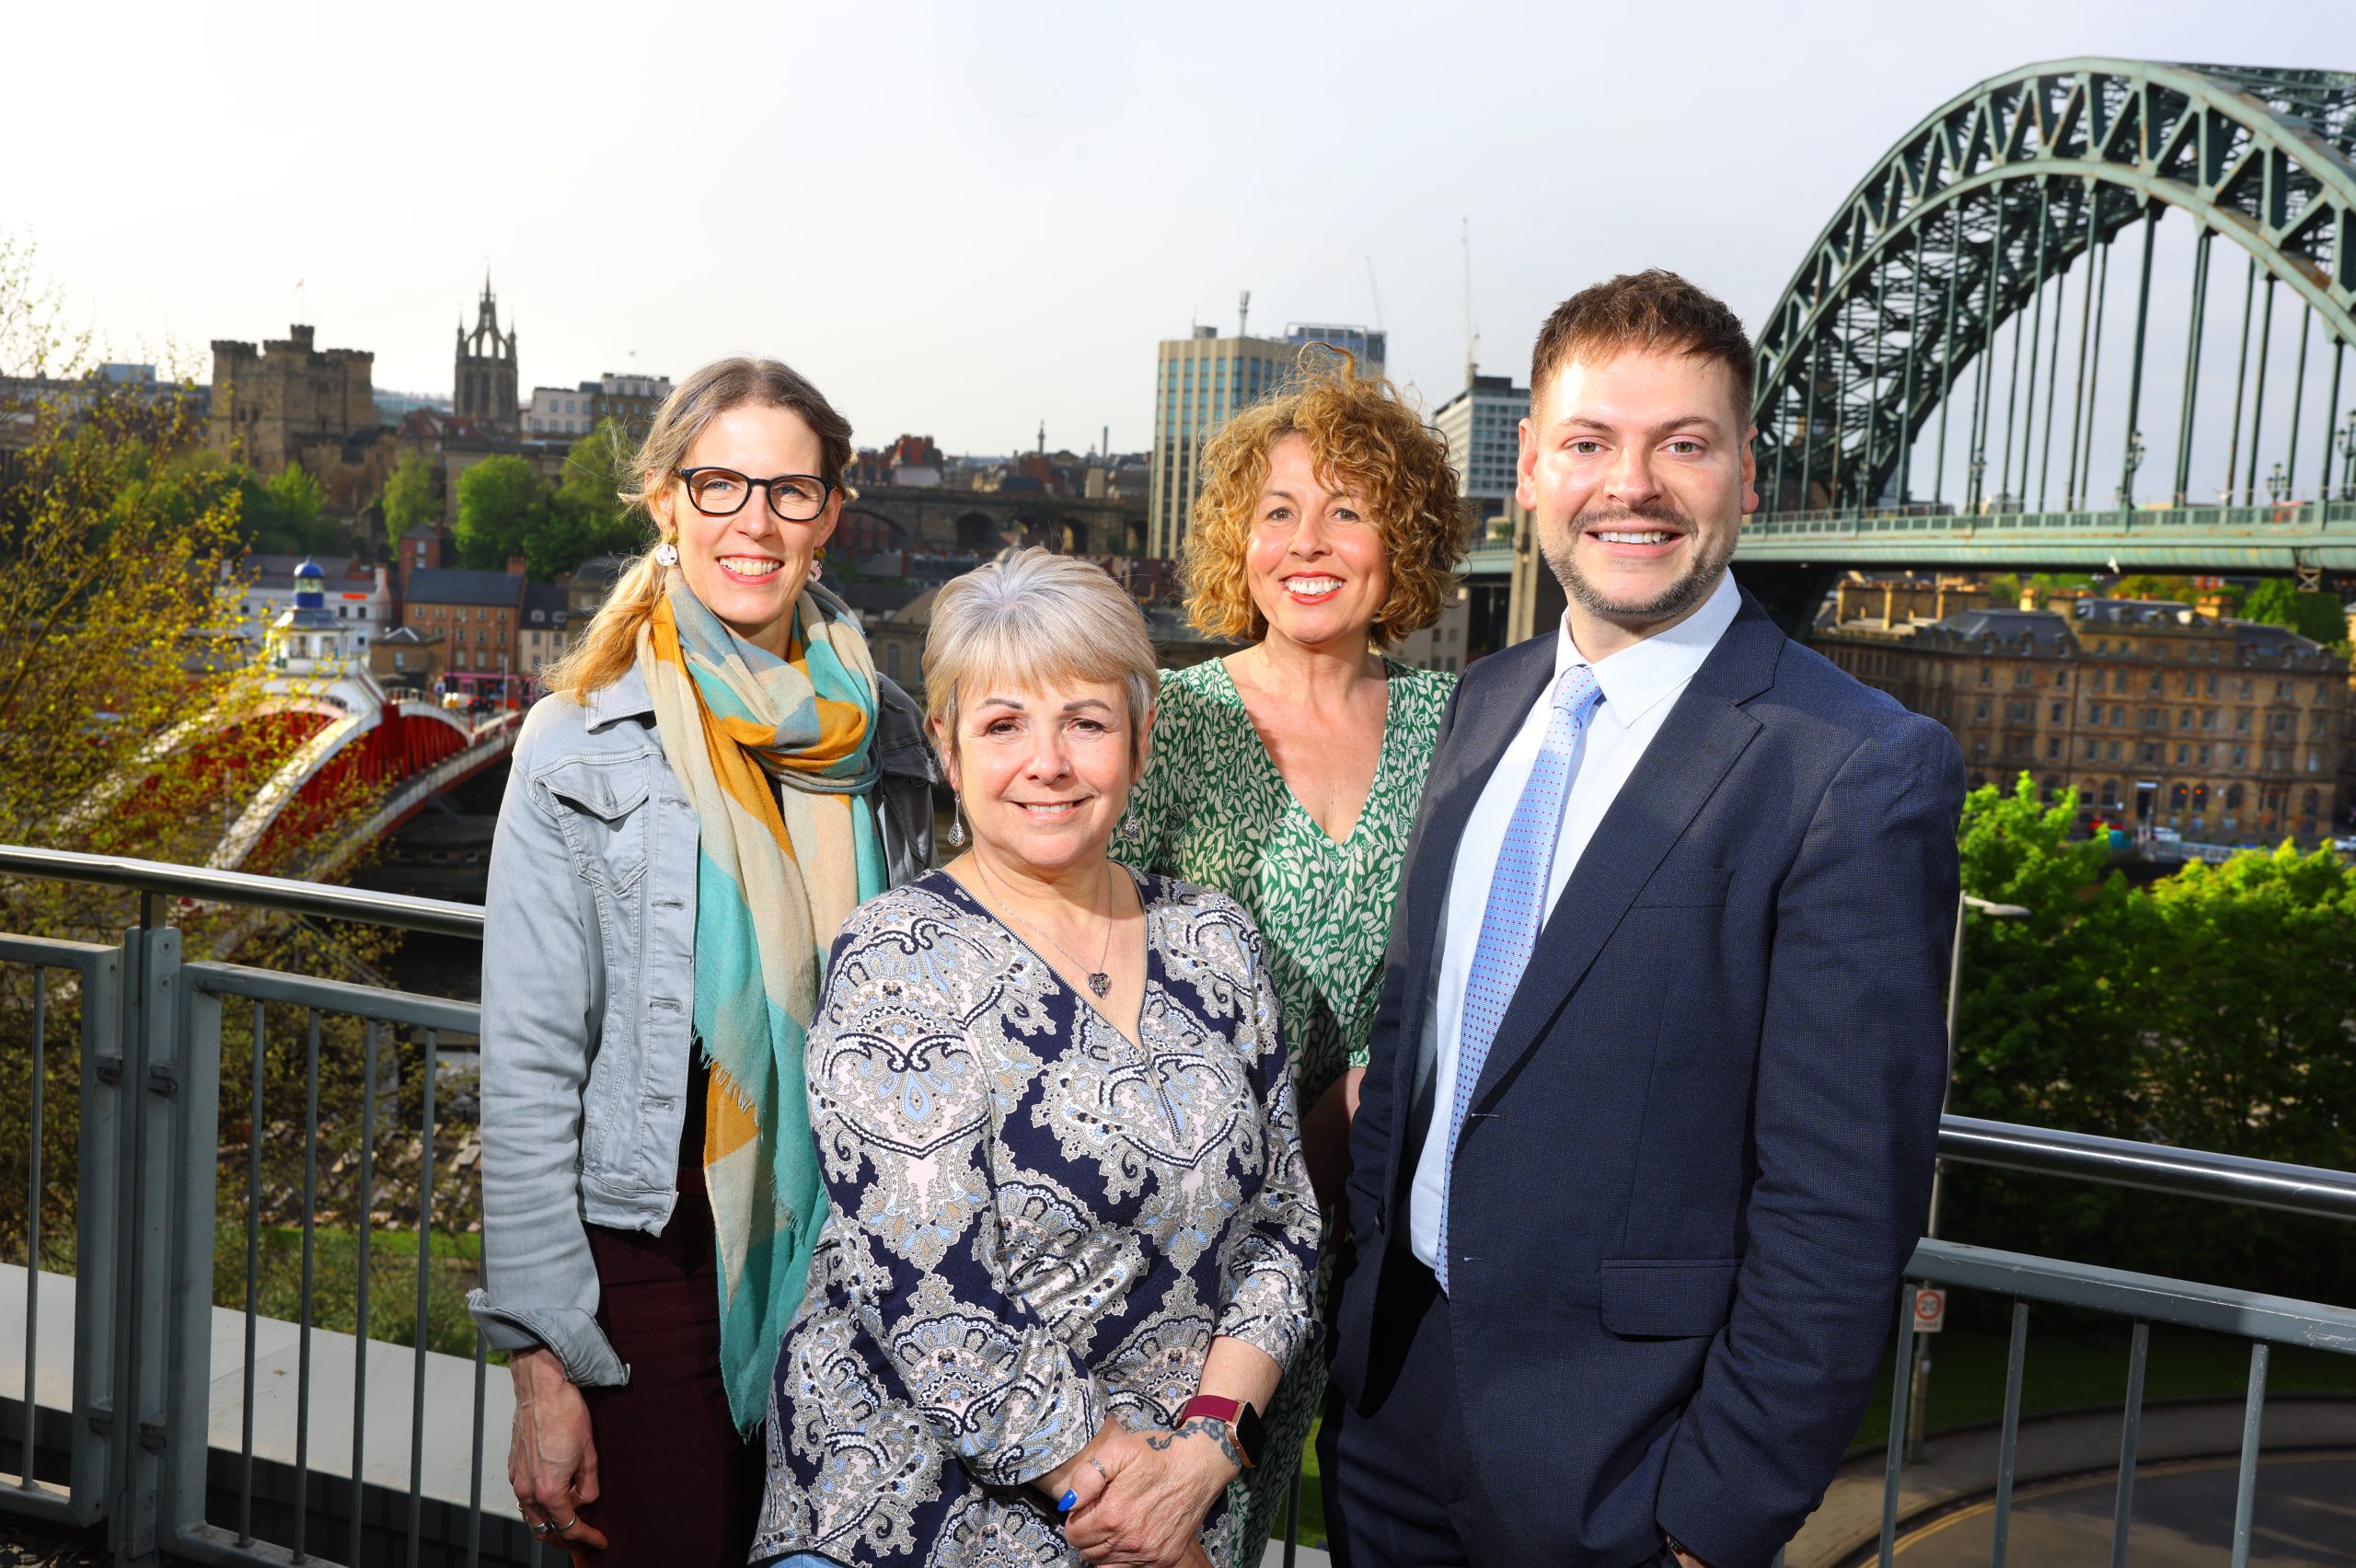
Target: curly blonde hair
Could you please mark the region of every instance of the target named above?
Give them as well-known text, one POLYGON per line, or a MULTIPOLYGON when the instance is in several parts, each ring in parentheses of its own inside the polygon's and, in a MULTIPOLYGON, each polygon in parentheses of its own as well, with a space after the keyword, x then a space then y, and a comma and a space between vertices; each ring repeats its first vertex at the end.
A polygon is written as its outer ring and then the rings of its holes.
POLYGON ((1447 441, 1409 408, 1388 378, 1360 375, 1346 351, 1327 350, 1342 362, 1244 410, 1219 430, 1202 451, 1203 481, 1184 543, 1183 571, 1191 621, 1208 635, 1249 640, 1264 639, 1268 624, 1249 593, 1247 556, 1273 446, 1296 432, 1306 439, 1321 476, 1359 492, 1382 540, 1391 579, 1390 593, 1370 630, 1376 644, 1386 647, 1434 623, 1455 591, 1463 546, 1457 476, 1449 465, 1447 441))

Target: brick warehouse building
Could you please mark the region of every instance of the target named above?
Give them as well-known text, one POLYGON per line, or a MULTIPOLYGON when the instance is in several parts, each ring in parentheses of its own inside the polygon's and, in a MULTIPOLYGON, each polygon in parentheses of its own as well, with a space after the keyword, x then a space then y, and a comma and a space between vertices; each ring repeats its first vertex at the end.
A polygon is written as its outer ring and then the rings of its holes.
MULTIPOLYGON (((1811 644, 1851 674, 1946 725, 1958 740, 1972 787, 2031 773, 2049 795, 2074 786, 2086 815, 2172 828, 2197 841, 2269 843, 2290 835, 2312 845, 2356 801, 2356 777, 2350 777, 2350 664, 2328 649, 2277 627, 2221 617, 2176 602, 2080 598, 2057 610, 1968 609, 1926 621, 1854 612, 1815 628, 1811 644)), ((1841 611, 1859 609, 1843 592, 1841 611)))

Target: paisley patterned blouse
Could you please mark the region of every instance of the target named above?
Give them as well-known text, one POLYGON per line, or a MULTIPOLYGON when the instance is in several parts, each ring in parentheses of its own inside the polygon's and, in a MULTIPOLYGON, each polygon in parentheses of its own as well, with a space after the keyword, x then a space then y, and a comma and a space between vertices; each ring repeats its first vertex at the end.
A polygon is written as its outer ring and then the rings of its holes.
MULTIPOLYGON (((1080 1565, 1051 1507, 1025 1484, 1078 1453, 1107 1418, 1137 1428, 1167 1425, 1195 1390, 1211 1339, 1232 1335, 1289 1366, 1318 1333, 1311 1290, 1319 1218, 1302 1161, 1274 981, 1254 923, 1228 897, 1154 875, 1137 879, 1147 917, 1147 983, 1135 1046, 953 879, 937 870, 867 903, 837 939, 806 1051, 808 1095, 830 1207, 801 1311, 780 1354, 767 1434, 769 1480, 753 1559, 812 1551, 854 1565, 1080 1565)), ((1202 1532, 1214 1564, 1230 1562, 1221 1504, 1202 1532)))

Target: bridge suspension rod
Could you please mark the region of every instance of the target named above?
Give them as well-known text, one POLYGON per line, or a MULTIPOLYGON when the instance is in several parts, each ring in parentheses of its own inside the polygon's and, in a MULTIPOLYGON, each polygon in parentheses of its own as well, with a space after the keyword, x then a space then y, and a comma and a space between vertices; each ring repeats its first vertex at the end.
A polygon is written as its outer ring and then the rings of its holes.
MULTIPOLYGON (((1948 257, 1947 295, 1944 324, 1944 341, 1941 358, 1942 374, 1951 388, 1955 360, 1955 328, 1958 312, 1959 278, 1962 266, 1962 213, 1960 202, 1954 209, 1948 257)), ((1953 398, 1944 391, 1941 396, 1933 501, 1934 504, 1943 500, 1945 466, 1948 432, 1948 416, 1953 398)))
POLYGON ((2316 498, 2319 508, 2331 498, 2331 464, 2335 421, 2340 398, 2342 363, 2347 342, 2334 335, 2330 391, 2325 405, 2319 447, 2321 454, 2316 498))
POLYGON ((2243 504, 2255 506, 2266 382, 2270 349, 2270 332, 2277 280, 2269 273, 2265 282, 2264 302, 2261 310, 2258 351, 2252 399, 2252 411, 2249 428, 2249 445, 2243 504))
POLYGON ((2193 432, 2205 324, 2205 306, 2209 286, 2209 270, 2213 232, 2204 223, 2199 226, 2194 248, 2194 270, 2186 355, 2186 366, 2180 409, 2177 452, 2173 488, 2173 504, 2181 507, 2189 502, 2193 432))
POLYGON ((2131 374, 2122 450, 2122 475, 2119 495, 2120 511, 2131 513, 2134 508, 2134 477, 2141 461, 2140 404, 2148 329, 2151 285, 2160 206, 2154 202, 2145 204, 2134 340, 2131 360, 2131 374))
POLYGON ((2258 272, 2258 259, 2253 255, 2249 258, 2236 367, 2236 375, 2224 485, 2220 496, 2221 503, 2231 505, 2235 490, 2235 477, 2238 467, 2242 424, 2248 368, 2248 355, 2258 272))
MULTIPOLYGON (((2073 412, 2069 466, 2070 479, 2065 509, 2075 510, 2087 500, 2086 486, 2090 474, 2090 456, 2095 395, 2098 386, 2103 317, 2107 306, 2108 245, 2103 245, 2087 278, 2087 314, 2082 329, 2077 384, 2073 391, 2073 412), (2084 456, 2082 460, 2081 421, 2085 425, 2084 456), (2091 350, 2086 335, 2091 329, 2091 350)), ((2089 217, 2089 248, 2095 248, 2099 199, 2089 217)))
POLYGON ((2298 351, 2296 358, 2286 459, 2283 466, 2285 478, 2283 501, 2291 500, 2290 489, 2295 480, 2299 443, 2304 408, 2304 394, 2310 335, 2315 315, 2312 305, 2302 309, 2298 351))
MULTIPOLYGON (((2036 426, 2037 393, 2037 362, 2042 340, 2042 321, 2045 306, 2046 265, 2050 221, 2050 187, 2040 181, 2038 228, 2034 273, 2032 325, 2029 338, 2027 405, 2024 413, 2022 455, 2017 490, 2013 490, 2021 507, 2027 508, 2031 442, 2036 426)), ((2007 467, 2010 470, 2010 421, 2008 416, 2007 467)), ((2016 326, 2015 341, 2017 350, 2018 334, 2016 326)))

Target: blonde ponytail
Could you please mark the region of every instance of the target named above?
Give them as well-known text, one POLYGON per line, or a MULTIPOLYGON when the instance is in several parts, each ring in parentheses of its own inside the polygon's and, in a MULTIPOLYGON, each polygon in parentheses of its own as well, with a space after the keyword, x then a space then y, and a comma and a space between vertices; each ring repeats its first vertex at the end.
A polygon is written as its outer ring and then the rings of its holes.
POLYGON ((634 663, 639 633, 667 590, 666 570, 650 548, 617 580, 606 599, 572 649, 546 671, 544 677, 549 692, 585 703, 589 694, 615 683, 634 663))

